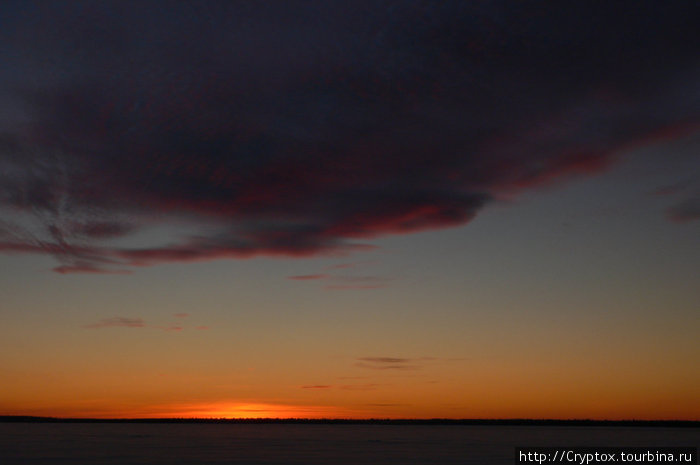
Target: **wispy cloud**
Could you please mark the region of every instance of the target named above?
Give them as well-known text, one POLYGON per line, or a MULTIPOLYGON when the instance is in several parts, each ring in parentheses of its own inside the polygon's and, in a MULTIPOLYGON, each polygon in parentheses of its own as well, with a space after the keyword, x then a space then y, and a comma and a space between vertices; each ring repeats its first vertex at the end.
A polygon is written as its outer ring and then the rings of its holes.
POLYGON ((333 387, 334 386, 328 385, 304 385, 300 387, 302 388, 300 389, 329 389, 333 387))
MULTIPOLYGON (((322 281, 324 290, 356 290, 379 289, 387 287, 392 280, 391 278, 381 276, 331 273, 318 273, 316 274, 311 274, 288 276, 288 279, 299 281, 322 281)), ((345 270, 353 268, 361 264, 372 263, 369 261, 364 262, 349 263, 326 267, 326 270, 345 270)))
POLYGON ((422 367, 416 363, 417 359, 386 357, 363 357, 358 359, 354 366, 376 370, 416 370, 422 367))
POLYGON ((466 360, 462 358, 441 358, 428 356, 412 358, 389 357, 385 356, 378 356, 376 357, 361 357, 356 359, 355 366, 375 370, 418 370, 423 368, 427 365, 443 362, 453 362, 466 360))
POLYGON ((173 316, 177 318, 186 318, 190 316, 190 314, 188 313, 175 313, 173 316))
POLYGON ((170 325, 168 326, 154 326, 151 328, 162 330, 168 332, 179 332, 184 330, 184 326, 174 325, 170 325))
MULTIPOLYGON (((85 328, 94 329, 118 327, 131 328, 143 328, 171 332, 180 332, 186 329, 185 326, 178 324, 168 324, 164 325, 154 324, 148 324, 141 318, 133 317, 113 317, 101 319, 97 322, 82 326, 85 328)), ((206 330, 210 328, 207 326, 196 326, 195 329, 200 330, 206 330)), ((190 316, 187 314, 179 314, 181 315, 190 316)))
POLYGON ((311 280, 317 280, 324 279, 328 277, 328 275, 324 274, 309 274, 307 275, 299 275, 289 276, 288 279, 293 280, 298 280, 302 281, 311 280))
POLYGON ((116 327, 135 328, 142 328, 146 326, 144 320, 140 318, 118 317, 112 317, 103 319, 95 323, 89 324, 83 327, 91 329, 110 328, 116 327))
POLYGON ((397 364, 410 362, 412 359, 405 358, 385 357, 364 357, 358 359, 359 361, 366 362, 381 364, 397 364))

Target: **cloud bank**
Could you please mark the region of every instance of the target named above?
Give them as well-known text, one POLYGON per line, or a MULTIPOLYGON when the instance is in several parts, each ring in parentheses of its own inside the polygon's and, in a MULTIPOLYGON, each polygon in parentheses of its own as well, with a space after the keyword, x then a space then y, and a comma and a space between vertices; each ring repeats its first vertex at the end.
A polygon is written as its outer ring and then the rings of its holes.
MULTIPOLYGON (((126 273, 136 266, 265 255, 300 257, 371 249, 371 238, 468 224, 491 201, 574 176, 596 173, 610 165, 618 148, 697 127, 700 73, 697 62, 697 28, 685 2, 563 2, 535 8, 512 2, 221 2, 20 2, 3 2, 0 32, 0 203, 0 252, 49 254, 59 262, 54 271, 65 273, 126 273), (153 228, 167 228, 167 239, 145 241, 139 235, 153 228)), ((681 222, 697 218, 697 203, 681 204, 672 215, 681 222)))

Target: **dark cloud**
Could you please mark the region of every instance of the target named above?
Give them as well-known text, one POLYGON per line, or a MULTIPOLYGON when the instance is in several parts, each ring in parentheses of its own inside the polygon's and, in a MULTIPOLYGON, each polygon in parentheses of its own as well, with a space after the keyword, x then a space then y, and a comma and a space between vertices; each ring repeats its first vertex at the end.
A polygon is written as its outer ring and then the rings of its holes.
POLYGON ((466 224, 493 199, 553 182, 602 171, 613 161, 615 150, 694 123, 698 116, 697 27, 690 2, 563 2, 526 5, 515 2, 420 2, 416 1, 342 2, 42 2, 20 1, 1 5, 0 46, 0 211, 15 231, 0 234, 0 252, 52 254, 59 260, 58 272, 91 272, 162 263, 273 255, 298 257, 366 250, 370 238, 466 224), (176 237, 146 246, 138 240, 139 231, 167 225, 176 237))
POLYGON ((300 387, 302 388, 300 389, 329 389, 333 387, 334 386, 328 385, 305 385, 300 387))
POLYGON ((112 318, 106 318, 99 321, 95 323, 83 326, 86 328, 92 329, 96 329, 114 327, 139 328, 145 327, 145 323, 143 319, 139 318, 119 317, 114 317, 112 318))

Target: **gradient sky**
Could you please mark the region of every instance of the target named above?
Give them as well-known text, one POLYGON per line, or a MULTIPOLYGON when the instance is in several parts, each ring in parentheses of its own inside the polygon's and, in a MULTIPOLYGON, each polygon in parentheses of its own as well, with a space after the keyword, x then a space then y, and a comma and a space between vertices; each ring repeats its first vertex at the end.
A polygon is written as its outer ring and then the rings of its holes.
POLYGON ((81 417, 232 417, 700 419, 700 240, 700 68, 696 2, 393 2, 88 2, 6 1, 0 7, 0 357, 0 414, 81 417))

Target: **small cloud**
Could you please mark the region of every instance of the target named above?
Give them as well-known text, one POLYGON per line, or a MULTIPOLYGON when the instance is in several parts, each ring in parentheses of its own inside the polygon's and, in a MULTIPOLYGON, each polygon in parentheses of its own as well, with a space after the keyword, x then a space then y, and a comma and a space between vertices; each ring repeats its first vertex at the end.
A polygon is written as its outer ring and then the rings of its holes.
POLYGON ((664 184, 649 192, 650 195, 659 196, 664 196, 681 195, 693 189, 698 184, 698 180, 691 176, 672 183, 664 184))
POLYGON ((171 325, 169 326, 150 326, 150 328, 161 330, 167 332, 179 332, 185 329, 184 328, 183 326, 175 325, 171 325))
POLYGON ((159 328, 160 329, 162 329, 167 332, 179 332, 183 330, 184 328, 181 326, 175 325, 171 325, 171 326, 159 328))
MULTIPOLYGON (((391 279, 379 276, 366 276, 340 275, 321 273, 313 274, 288 276, 287 279, 301 281, 323 280, 327 283, 323 288, 329 290, 357 290, 378 289, 386 287, 391 279)), ((337 269, 348 269, 366 263, 371 263, 371 261, 366 261, 362 262, 345 263, 325 268, 326 270, 337 269)))
POLYGON ((421 367, 411 363, 415 361, 414 359, 410 359, 386 357, 366 357, 364 358, 359 358, 357 363, 354 365, 359 367, 377 370, 415 370, 421 367))
POLYGON ((667 210, 667 215, 670 220, 677 223, 685 223, 693 221, 700 220, 700 194, 699 196, 687 198, 667 210))
POLYGON ((333 387, 334 386, 328 385, 305 385, 300 387, 302 388, 300 389, 329 389, 333 387))
POLYGON ((288 276, 287 279, 294 280, 302 280, 300 281, 309 280, 316 280, 328 278, 326 274, 310 274, 308 275, 302 275, 288 276))
POLYGON ((139 318, 118 317, 109 318, 103 319, 95 323, 90 324, 84 326, 84 328, 95 329, 112 327, 116 327, 137 328, 145 327, 145 323, 143 319, 139 318))
POLYGON ((355 366, 377 370, 416 370, 422 368, 422 362, 435 362, 441 360, 435 357, 404 358, 394 357, 362 357, 357 359, 355 366))
POLYGON ((186 318, 190 316, 190 314, 188 313, 175 313, 173 316, 177 318, 186 318))
POLYGON ((405 358, 381 357, 365 357, 357 359, 364 362, 379 363, 389 363, 393 364, 400 363, 406 363, 412 360, 405 358))

